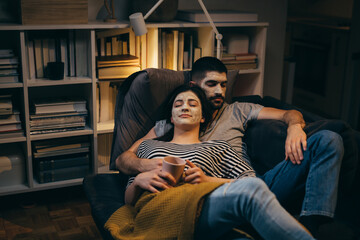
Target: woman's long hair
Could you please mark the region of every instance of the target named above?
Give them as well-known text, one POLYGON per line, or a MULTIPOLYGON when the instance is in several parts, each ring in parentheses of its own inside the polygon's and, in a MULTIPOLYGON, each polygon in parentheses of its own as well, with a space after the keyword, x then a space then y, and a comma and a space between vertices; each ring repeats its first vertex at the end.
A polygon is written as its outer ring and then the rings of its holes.
MULTIPOLYGON (((169 95, 167 103, 165 107, 163 115, 163 119, 166 119, 166 122, 172 124, 171 121, 173 104, 177 96, 181 93, 189 91, 193 92, 199 99, 201 104, 202 114, 203 119, 204 117, 204 122, 200 124, 200 131, 202 131, 206 129, 208 125, 211 120, 213 111, 208 102, 206 98, 206 96, 203 90, 199 87, 195 85, 191 85, 186 84, 182 85, 181 85, 173 90, 171 94, 169 95)), ((164 135, 158 138, 157 139, 157 140, 166 141, 171 141, 173 137, 174 132, 174 128, 170 130, 164 135)))

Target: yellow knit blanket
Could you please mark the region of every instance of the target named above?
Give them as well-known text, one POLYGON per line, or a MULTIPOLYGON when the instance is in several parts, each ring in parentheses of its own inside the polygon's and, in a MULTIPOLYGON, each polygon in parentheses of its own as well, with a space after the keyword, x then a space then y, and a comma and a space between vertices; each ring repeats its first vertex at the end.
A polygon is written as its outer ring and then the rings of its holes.
POLYGON ((200 213, 203 198, 223 183, 202 183, 197 185, 187 184, 165 190, 159 193, 152 193, 146 192, 140 197, 135 206, 126 205, 115 211, 105 224, 105 228, 110 231, 111 235, 116 239, 127 240, 154 239, 182 239, 186 240, 193 239, 196 219, 200 213))

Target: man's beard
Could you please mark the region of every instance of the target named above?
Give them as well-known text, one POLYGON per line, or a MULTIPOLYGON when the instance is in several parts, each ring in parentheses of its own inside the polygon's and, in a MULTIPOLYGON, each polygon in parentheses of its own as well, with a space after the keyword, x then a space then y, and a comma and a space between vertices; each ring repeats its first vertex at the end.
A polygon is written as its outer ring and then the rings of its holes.
POLYGON ((224 97, 222 96, 213 96, 215 97, 210 97, 209 100, 211 107, 213 110, 217 110, 221 108, 223 106, 224 102, 224 97), (221 103, 215 103, 214 100, 218 98, 221 98, 222 99, 221 103))

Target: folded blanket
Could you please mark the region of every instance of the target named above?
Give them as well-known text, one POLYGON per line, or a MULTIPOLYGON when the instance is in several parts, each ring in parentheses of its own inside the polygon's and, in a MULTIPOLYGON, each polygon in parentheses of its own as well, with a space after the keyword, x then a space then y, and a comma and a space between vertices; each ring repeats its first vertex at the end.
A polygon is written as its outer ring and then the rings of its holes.
POLYGON ((106 223, 105 227, 115 239, 133 240, 146 239, 182 239, 186 240, 193 239, 196 220, 201 211, 201 207, 204 197, 223 183, 210 183, 203 183, 194 185, 190 184, 186 184, 165 190, 159 193, 152 193, 146 192, 140 197, 135 206, 127 205, 123 206, 113 213, 106 223))

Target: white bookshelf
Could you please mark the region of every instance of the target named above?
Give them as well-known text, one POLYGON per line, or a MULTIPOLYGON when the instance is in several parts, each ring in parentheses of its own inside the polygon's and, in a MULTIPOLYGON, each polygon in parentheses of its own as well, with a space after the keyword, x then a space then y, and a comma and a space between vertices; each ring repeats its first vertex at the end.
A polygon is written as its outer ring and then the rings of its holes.
MULTIPOLYGON (((130 26, 127 21, 113 23, 91 22, 87 24, 61 25, 38 25, 0 24, 0 34, 7 34, 14 39, 21 63, 22 81, 18 83, 0 84, 0 93, 14 92, 19 95, 20 108, 24 130, 24 136, 10 139, 0 139, 0 144, 21 144, 25 156, 23 166, 26 180, 23 184, 4 187, 0 187, 0 195, 6 195, 78 185, 82 183, 82 179, 76 179, 39 184, 35 179, 33 172, 32 145, 33 141, 80 136, 88 136, 90 143, 90 168, 92 173, 98 173, 109 172, 107 166, 102 166, 98 161, 98 139, 101 134, 112 134, 114 126, 114 119, 99 122, 98 118, 97 93, 98 79, 96 79, 96 36, 99 31, 112 29, 121 31, 130 26), (87 70, 87 77, 66 77, 62 80, 54 80, 29 78, 29 65, 27 51, 28 37, 33 31, 45 33, 49 31, 81 31, 86 32, 87 36, 88 51, 83 54, 88 58, 87 70), (30 135, 29 125, 30 121, 30 103, 33 98, 41 96, 67 96, 76 93, 87 100, 87 108, 89 113, 86 128, 82 130, 36 135, 30 135)), ((240 76, 233 89, 233 95, 243 95, 256 94, 262 96, 265 58, 266 38, 268 23, 264 22, 254 23, 224 23, 216 24, 219 29, 220 33, 225 32, 224 38, 232 32, 237 33, 245 33, 250 35, 250 50, 258 54, 258 69, 239 70, 240 76)), ((198 46, 202 48, 202 56, 213 56, 215 46, 215 34, 209 25, 205 23, 194 23, 178 21, 166 23, 147 23, 148 31, 147 37, 142 37, 140 41, 146 41, 146 53, 142 52, 142 56, 146 56, 146 65, 141 68, 158 68, 161 55, 159 48, 159 33, 165 29, 191 30, 197 33, 198 46)), ((139 41, 140 38, 132 39, 130 41, 139 41)))

